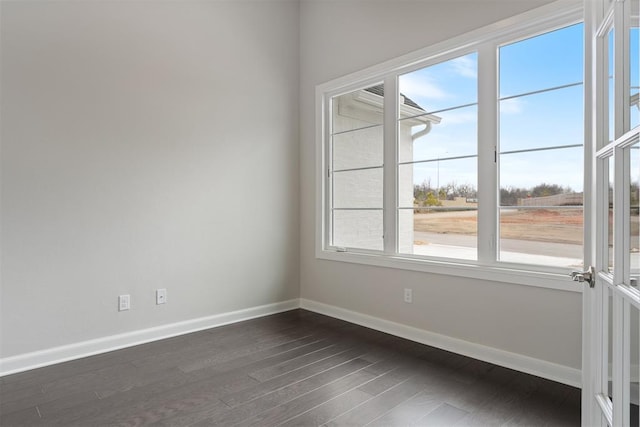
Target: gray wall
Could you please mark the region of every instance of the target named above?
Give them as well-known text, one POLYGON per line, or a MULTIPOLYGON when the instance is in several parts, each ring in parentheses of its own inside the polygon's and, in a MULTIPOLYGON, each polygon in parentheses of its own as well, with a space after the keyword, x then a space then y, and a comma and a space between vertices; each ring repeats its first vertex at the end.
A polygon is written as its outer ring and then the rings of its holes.
POLYGON ((282 2, 266 1, 1 2, 1 9, 1 271, 0 358, 47 348, 288 299, 300 296, 447 335, 573 367, 580 367, 580 294, 318 260, 314 256, 315 185, 314 94, 315 85, 545 3, 541 1, 391 1, 363 0, 282 2), (132 311, 116 312, 117 294, 132 294, 132 311), (164 286, 169 290, 169 304, 155 307, 153 291, 164 286), (414 303, 409 306, 402 303, 402 287, 414 288, 414 303))
POLYGON ((1 234, 1 355, 5 357, 111 335, 294 298, 299 296, 298 70, 299 66, 298 3, 294 1, 87 1, 3 1, 1 7, 1 143, 1 234), (117 294, 131 293, 132 311, 117 313, 117 294), (155 306, 154 289, 168 288, 168 305, 155 306))
POLYGON ((314 255, 315 191, 314 86, 432 44, 546 3, 546 0, 458 1, 385 1, 369 0, 319 1, 303 0, 301 4, 301 68, 300 72, 301 152, 301 297, 424 329, 449 336, 579 369, 581 364, 581 294, 510 284, 474 280, 320 260, 314 255), (408 305, 402 302, 403 287, 413 287, 414 304, 408 305))

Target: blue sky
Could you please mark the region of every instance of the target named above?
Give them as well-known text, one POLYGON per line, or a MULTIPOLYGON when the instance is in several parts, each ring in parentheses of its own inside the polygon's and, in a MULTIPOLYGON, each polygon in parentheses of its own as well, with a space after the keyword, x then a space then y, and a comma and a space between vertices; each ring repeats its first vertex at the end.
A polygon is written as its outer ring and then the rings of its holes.
MULTIPOLYGON (((579 24, 501 47, 499 54, 499 97, 516 97, 500 101, 500 152, 562 145, 583 144, 583 112, 582 85, 532 95, 518 96, 529 92, 582 82, 583 66, 583 26, 579 24)), ((400 91, 428 111, 437 111, 477 102, 477 54, 474 53, 404 75, 400 79, 400 91)), ((543 182, 571 187, 574 191, 582 191, 582 151, 579 147, 566 149, 502 155, 500 173, 501 187, 532 187, 543 182)), ((435 114, 443 119, 431 132, 414 143, 414 161, 477 154, 477 107, 471 106, 435 114)), ((461 159, 418 164, 414 165, 414 183, 420 183, 430 179, 433 186, 452 183, 477 185, 477 169, 475 159, 461 159)))

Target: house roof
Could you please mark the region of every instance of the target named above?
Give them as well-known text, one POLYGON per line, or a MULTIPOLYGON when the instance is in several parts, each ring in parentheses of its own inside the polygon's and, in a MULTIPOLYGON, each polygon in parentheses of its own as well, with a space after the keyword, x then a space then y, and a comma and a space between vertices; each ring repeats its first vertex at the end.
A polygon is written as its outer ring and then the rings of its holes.
MULTIPOLYGON (((373 86, 366 89, 364 90, 366 91, 376 95, 383 96, 384 96, 384 86, 385 85, 381 84, 379 85, 373 86)), ((403 96, 404 100, 404 104, 418 109, 424 111, 425 111, 422 107, 415 102, 409 98, 402 94, 401 95, 403 96)))

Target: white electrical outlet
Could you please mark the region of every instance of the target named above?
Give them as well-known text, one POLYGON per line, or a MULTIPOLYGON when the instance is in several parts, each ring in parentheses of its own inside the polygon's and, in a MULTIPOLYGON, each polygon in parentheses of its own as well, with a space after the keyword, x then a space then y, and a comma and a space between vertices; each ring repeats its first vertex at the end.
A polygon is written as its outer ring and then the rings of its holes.
POLYGON ((167 290, 165 289, 157 289, 156 292, 156 303, 157 305, 164 304, 167 302, 167 290))
POLYGON ((412 303, 412 289, 410 288, 405 288, 404 291, 404 302, 407 303, 412 303))
POLYGON ((130 295, 120 295, 118 298, 119 305, 118 308, 119 311, 125 311, 130 309, 130 295))

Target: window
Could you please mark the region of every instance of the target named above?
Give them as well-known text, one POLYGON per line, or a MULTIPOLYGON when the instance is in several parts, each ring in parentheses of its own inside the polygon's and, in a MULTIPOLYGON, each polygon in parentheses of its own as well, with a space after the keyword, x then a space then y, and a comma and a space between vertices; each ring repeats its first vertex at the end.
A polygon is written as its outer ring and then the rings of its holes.
POLYGON ((477 277, 479 271, 488 272, 487 279, 500 275, 510 282, 524 271, 544 274, 515 280, 524 284, 556 279, 569 270, 583 266, 583 190, 584 174, 583 29, 580 6, 555 4, 522 15, 508 25, 497 24, 389 63, 385 70, 366 71, 318 86, 319 116, 319 187, 318 256, 330 259, 477 277))

